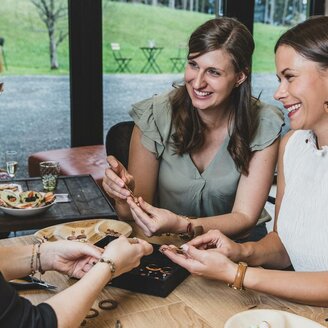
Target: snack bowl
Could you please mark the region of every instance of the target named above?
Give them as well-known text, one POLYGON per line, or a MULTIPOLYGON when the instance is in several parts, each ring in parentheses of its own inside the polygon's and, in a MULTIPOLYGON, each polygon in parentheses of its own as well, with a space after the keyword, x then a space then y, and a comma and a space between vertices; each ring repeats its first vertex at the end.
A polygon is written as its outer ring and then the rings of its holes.
POLYGON ((41 207, 40 207, 20 209, 0 206, 0 209, 7 214, 14 216, 25 217, 25 216, 29 216, 38 215, 43 213, 53 206, 56 203, 54 202, 41 207))
POLYGON ((228 328, 243 327, 247 328, 250 327, 260 327, 264 326, 274 328, 325 328, 322 325, 305 317, 292 313, 285 311, 270 309, 254 309, 241 312, 234 315, 225 323, 224 328, 228 328), (262 325, 265 321, 266 325, 262 325))
POLYGON ((14 192, 10 190, 4 190, 0 192, 0 209, 7 214, 14 216, 18 216, 22 217, 27 216, 32 216, 42 214, 55 204, 56 196, 52 193, 48 193, 33 191, 31 190, 23 192, 14 192))

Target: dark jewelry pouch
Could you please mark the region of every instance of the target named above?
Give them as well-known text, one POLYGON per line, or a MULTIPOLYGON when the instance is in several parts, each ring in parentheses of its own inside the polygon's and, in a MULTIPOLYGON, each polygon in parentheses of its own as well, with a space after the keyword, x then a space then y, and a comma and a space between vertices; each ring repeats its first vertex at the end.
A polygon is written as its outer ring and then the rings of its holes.
MULTIPOLYGON (((132 291, 156 296, 165 297, 169 295, 190 273, 185 269, 173 262, 159 251, 160 245, 152 244, 154 249, 153 253, 142 258, 140 265, 129 272, 125 273, 120 276, 113 279, 111 283, 112 286, 132 291)), ((111 241, 117 237, 106 236, 95 244, 95 245, 103 248, 111 241)))

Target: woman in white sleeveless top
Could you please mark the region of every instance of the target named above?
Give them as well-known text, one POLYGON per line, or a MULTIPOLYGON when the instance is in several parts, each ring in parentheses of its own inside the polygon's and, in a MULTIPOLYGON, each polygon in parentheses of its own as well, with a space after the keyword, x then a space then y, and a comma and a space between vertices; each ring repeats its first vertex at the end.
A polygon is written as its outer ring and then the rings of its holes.
POLYGON ((286 298, 297 302, 314 305, 328 306, 328 221, 327 210, 328 188, 328 17, 316 17, 299 24, 283 34, 278 41, 275 48, 277 74, 280 84, 275 96, 289 112, 291 130, 283 139, 280 145, 278 164, 278 179, 276 205, 275 230, 259 241, 242 244, 236 244, 216 229, 194 239, 183 247, 188 256, 176 254, 171 247, 163 246, 162 250, 170 258, 194 273, 225 281, 236 289, 248 288, 286 298), (292 266, 294 270, 290 271, 281 270, 292 266), (254 268, 258 266, 266 268, 254 268))

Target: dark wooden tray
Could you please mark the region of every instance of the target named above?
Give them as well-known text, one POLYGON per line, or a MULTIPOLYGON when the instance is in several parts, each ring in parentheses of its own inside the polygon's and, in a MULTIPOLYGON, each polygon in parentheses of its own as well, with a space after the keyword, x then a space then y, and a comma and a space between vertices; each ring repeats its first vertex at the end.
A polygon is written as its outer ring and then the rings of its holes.
MULTIPOLYGON (((0 210, 0 232, 4 232, 42 228, 57 224, 78 220, 94 218, 115 218, 116 214, 112 206, 104 193, 96 183, 91 175, 79 175, 75 176, 63 176, 59 177, 57 186, 55 193, 68 193, 72 202, 64 203, 57 203, 45 212, 37 216, 25 217, 17 217, 6 214, 0 210)), ((26 179, 15 179, 14 182, 21 185, 23 190, 32 190, 41 191, 43 190, 41 178, 28 178, 26 179)), ((7 181, 1 181, 2 184, 7 181)))

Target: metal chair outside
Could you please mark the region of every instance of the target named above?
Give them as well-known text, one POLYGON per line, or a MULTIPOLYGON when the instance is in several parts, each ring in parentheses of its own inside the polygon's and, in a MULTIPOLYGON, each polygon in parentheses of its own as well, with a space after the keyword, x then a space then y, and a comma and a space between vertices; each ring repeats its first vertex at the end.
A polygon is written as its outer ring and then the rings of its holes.
POLYGON ((170 59, 172 63, 172 71, 173 73, 176 69, 177 72, 181 72, 184 70, 186 59, 186 55, 185 53, 186 49, 184 45, 179 45, 177 55, 176 57, 171 57, 170 59))
POLYGON ((4 45, 5 39, 2 37, 0 37, 0 73, 2 70, 1 68, 2 64, 2 60, 4 65, 4 66, 6 70, 8 69, 6 60, 4 50, 4 45))
POLYGON ((132 58, 122 56, 120 45, 119 43, 111 43, 111 47, 113 54, 115 60, 118 66, 115 72, 131 72, 128 65, 132 59, 132 58))

